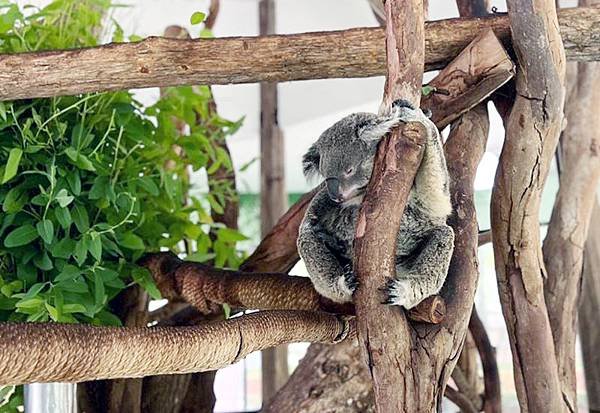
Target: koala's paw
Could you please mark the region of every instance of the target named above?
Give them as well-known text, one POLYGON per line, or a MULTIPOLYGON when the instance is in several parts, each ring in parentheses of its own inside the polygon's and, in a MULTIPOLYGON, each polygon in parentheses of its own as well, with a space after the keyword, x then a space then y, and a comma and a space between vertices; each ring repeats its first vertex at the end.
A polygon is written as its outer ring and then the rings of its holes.
POLYGON ((396 99, 392 104, 392 108, 395 109, 403 108, 408 108, 413 110, 415 109, 413 105, 409 102, 403 99, 396 99))
POLYGON ((345 281, 345 283, 349 290, 353 292, 355 291, 358 284, 358 281, 355 273, 354 273, 352 264, 347 264, 343 269, 344 273, 343 277, 345 281))
POLYGON ((335 286, 337 290, 343 301, 351 301, 354 292, 358 284, 356 276, 353 271, 351 264, 347 264, 343 269, 344 270, 343 275, 339 277, 335 286))
POLYGON ((406 101, 402 99, 398 99, 392 103, 392 116, 397 119, 401 122, 405 123, 412 122, 417 122, 425 124, 429 126, 431 122, 429 118, 420 108, 416 108, 406 101))
POLYGON ((391 279, 383 290, 387 297, 383 303, 385 304, 402 306, 407 309, 409 309, 417 305, 420 301, 415 301, 414 296, 411 290, 412 288, 412 284, 410 280, 404 279, 391 279))

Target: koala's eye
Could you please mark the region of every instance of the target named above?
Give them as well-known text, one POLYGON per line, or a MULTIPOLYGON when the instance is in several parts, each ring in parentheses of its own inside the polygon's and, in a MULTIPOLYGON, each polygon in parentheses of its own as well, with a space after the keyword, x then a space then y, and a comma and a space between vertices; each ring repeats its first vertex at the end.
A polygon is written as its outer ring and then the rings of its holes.
POLYGON ((347 176, 349 176, 353 174, 355 170, 355 168, 353 167, 349 167, 351 168, 346 169, 345 174, 347 176))

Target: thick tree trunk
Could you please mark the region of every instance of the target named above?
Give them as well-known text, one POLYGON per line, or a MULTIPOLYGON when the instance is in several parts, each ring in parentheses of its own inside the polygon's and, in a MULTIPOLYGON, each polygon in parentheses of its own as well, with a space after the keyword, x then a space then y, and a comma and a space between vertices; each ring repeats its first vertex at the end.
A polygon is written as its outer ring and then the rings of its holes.
MULTIPOLYGON (((343 31, 260 37, 185 40, 150 38, 139 43, 107 45, 89 49, 4 55, 0 56, 0 100, 8 100, 135 88, 201 84, 251 83, 262 81, 282 81, 342 77, 365 77, 385 74, 385 38, 382 28, 360 28, 343 31)), ((481 19, 453 19, 426 23, 425 70, 444 68, 482 29, 491 28, 502 41, 509 43, 508 17, 501 15, 481 19)), ((600 8, 580 8, 560 11, 560 27, 569 60, 591 61, 600 59, 600 8)))
POLYGON ((565 114, 567 122, 559 144, 559 162, 560 184, 547 233, 543 246, 544 260, 547 272, 544 288, 545 298, 554 340, 559 375, 562 385, 562 396, 573 411, 577 411, 577 402, 575 360, 577 327, 577 312, 581 287, 584 245, 587 238, 590 219, 593 207, 596 202, 596 191, 600 177, 600 117, 591 108, 600 107, 600 67, 597 63, 577 65, 571 62, 567 78, 569 94, 566 101, 565 114))
POLYGON ((506 137, 499 164, 492 196, 492 233, 500 297, 511 344, 517 393, 522 412, 564 412, 569 406, 562 399, 553 342, 543 291, 544 268, 539 233, 539 211, 540 197, 561 129, 564 92, 565 59, 553 1, 509 0, 508 5, 514 47, 519 59, 516 83, 517 95, 506 126, 506 137))
MULTIPOLYGON (((384 412, 418 411, 426 407, 415 400, 418 393, 431 393, 433 401, 437 398, 438 386, 432 391, 411 374, 412 369, 420 365, 420 360, 411 359, 411 343, 409 327, 402 309, 381 304, 386 299, 377 293, 395 273, 397 235, 405 206, 418 168, 421 162, 427 132, 421 124, 407 124, 394 130, 380 142, 374 164, 373 172, 357 221, 356 236, 354 244, 354 268, 358 281, 358 287, 354 296, 357 318, 359 346, 373 383, 376 411, 384 412)), ((424 55, 424 21, 422 0, 403 1, 389 0, 384 3, 386 18, 386 47, 388 71, 380 113, 390 111, 394 100, 404 99, 419 108, 420 102, 424 55)))
POLYGON ((583 283, 580 308, 579 309, 579 328, 581 343, 589 409, 590 413, 600 413, 600 351, 600 334, 598 316, 600 312, 600 206, 597 200, 593 209, 588 236, 585 246, 583 269, 583 283))

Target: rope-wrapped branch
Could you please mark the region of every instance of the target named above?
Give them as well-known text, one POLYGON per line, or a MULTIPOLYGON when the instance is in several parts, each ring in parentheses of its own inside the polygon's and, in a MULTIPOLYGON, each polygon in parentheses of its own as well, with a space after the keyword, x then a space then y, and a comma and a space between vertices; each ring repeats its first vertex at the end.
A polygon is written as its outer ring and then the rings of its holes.
MULTIPOLYGON (((173 299, 183 299, 201 311, 210 311, 211 304, 227 304, 232 307, 243 309, 278 310, 295 310, 322 311, 343 314, 354 314, 354 307, 350 304, 341 304, 335 303, 319 295, 308 278, 289 276, 283 273, 250 273, 219 269, 194 262, 184 262, 171 253, 165 252, 147 255, 141 263, 150 270, 163 296, 173 299)), ((425 300, 407 313, 412 320, 436 324, 442 321, 446 312, 444 300, 436 295, 425 300)))
POLYGON ((318 312, 296 311, 273 311, 251 314, 225 321, 215 322, 192 327, 161 327, 139 328, 97 327, 85 325, 45 324, 29 323, 0 323, 0 385, 40 382, 78 382, 91 380, 195 372, 217 369, 231 364, 255 351, 287 343, 304 342, 336 343, 347 337, 354 328, 344 317, 318 312))

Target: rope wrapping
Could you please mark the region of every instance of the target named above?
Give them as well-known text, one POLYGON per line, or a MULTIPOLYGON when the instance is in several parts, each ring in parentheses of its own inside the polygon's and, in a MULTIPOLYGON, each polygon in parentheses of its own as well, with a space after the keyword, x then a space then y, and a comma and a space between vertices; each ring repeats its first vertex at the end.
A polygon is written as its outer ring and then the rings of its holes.
POLYGON ((353 326, 346 318, 325 313, 302 311, 267 311, 250 314, 224 321, 213 322, 193 327, 143 327, 139 328, 103 327, 46 323, 0 323, 0 385, 14 385, 37 382, 76 382, 105 379, 140 377, 152 375, 197 372, 217 369, 231 364, 253 352, 283 344, 297 342, 337 343, 352 334, 353 326))

